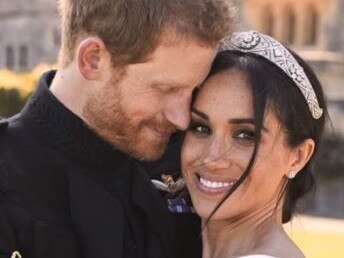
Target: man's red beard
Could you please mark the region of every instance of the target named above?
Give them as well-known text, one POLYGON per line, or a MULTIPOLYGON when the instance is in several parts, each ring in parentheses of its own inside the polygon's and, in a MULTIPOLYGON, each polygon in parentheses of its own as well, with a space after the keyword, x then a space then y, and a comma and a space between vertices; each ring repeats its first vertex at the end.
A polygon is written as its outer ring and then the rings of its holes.
MULTIPOLYGON (((121 102, 121 94, 120 90, 114 90, 114 88, 119 86, 112 83, 107 89, 111 89, 111 91, 105 89, 100 96, 92 96, 87 102, 83 111, 83 116, 90 127, 102 138, 121 151, 137 159, 144 160, 155 160, 162 156, 168 143, 169 137, 177 129, 172 124, 162 117, 154 117, 139 121, 134 121, 132 117, 125 112, 125 108, 121 102), (160 137, 154 137, 154 129, 167 135, 166 139, 160 137)), ((135 114, 136 117, 140 118, 140 114, 135 114)))

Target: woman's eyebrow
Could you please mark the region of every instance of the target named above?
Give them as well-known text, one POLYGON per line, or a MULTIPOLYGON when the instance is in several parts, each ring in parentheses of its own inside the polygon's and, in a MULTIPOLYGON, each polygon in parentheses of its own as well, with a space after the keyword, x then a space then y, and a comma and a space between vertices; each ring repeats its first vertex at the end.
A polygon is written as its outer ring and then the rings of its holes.
MULTIPOLYGON (((229 123, 234 124, 251 124, 255 126, 255 122, 253 118, 231 118, 233 119, 229 119, 229 123)), ((265 132, 268 132, 267 128, 263 125, 262 128, 265 132)))
POLYGON ((254 119, 252 118, 232 118, 228 120, 230 122, 228 123, 237 124, 243 124, 241 123, 251 124, 255 125, 254 119))
POLYGON ((191 109, 192 114, 193 113, 194 113, 199 116, 206 120, 209 120, 209 117, 204 113, 200 111, 193 107, 191 109))
MULTIPOLYGON (((230 124, 251 124, 255 126, 255 123, 253 118, 233 118, 228 120, 230 124)), ((191 112, 206 120, 210 120, 209 119, 208 115, 207 115, 201 111, 198 110, 194 107, 192 107, 191 110, 191 112)), ((269 132, 267 128, 263 125, 262 128, 265 132, 269 132)))

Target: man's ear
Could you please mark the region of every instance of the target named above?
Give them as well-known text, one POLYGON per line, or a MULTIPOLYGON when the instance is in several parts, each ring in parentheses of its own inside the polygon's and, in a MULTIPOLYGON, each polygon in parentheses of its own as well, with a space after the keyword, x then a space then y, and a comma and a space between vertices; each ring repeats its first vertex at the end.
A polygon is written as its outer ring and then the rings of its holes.
POLYGON ((314 152, 315 147, 315 143, 313 139, 307 139, 299 145, 293 149, 293 158, 290 168, 289 174, 285 176, 291 178, 295 176, 295 175, 303 169, 312 156, 314 152))
POLYGON ((102 68, 105 64, 105 60, 108 54, 107 50, 104 43, 100 38, 96 37, 88 37, 81 42, 77 51, 77 60, 79 69, 81 73, 86 79, 90 80, 94 80, 98 79, 101 75, 102 68))

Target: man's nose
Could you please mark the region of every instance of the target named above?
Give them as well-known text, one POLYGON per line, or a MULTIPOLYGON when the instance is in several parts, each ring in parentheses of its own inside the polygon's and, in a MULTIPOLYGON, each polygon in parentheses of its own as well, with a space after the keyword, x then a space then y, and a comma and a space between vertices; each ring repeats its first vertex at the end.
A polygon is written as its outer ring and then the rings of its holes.
POLYGON ((190 121, 190 112, 191 98, 191 94, 187 96, 175 96, 167 105, 165 112, 166 119, 180 130, 185 130, 188 128, 190 121))

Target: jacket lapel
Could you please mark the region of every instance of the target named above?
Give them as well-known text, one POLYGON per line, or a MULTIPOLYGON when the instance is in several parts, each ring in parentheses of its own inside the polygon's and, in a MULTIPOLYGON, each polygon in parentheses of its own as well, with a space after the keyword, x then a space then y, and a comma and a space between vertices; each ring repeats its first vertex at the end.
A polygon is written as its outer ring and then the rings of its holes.
POLYGON ((169 211, 167 206, 167 202, 159 195, 158 191, 154 188, 147 175, 147 172, 138 164, 134 164, 134 169, 132 185, 132 197, 134 204, 141 208, 145 213, 149 219, 151 225, 158 238, 160 239, 165 251, 166 257, 174 257, 173 252, 175 249, 175 237, 174 226, 173 226, 175 222, 173 217, 169 211))
POLYGON ((69 176, 70 211, 72 220, 74 224, 77 235, 81 242, 81 249, 85 253, 81 253, 81 257, 89 258, 100 257, 104 258, 123 257, 123 237, 124 231, 123 227, 124 215, 122 207, 119 201, 114 198, 110 193, 106 191, 96 182, 88 177, 76 172, 71 172, 69 176))

